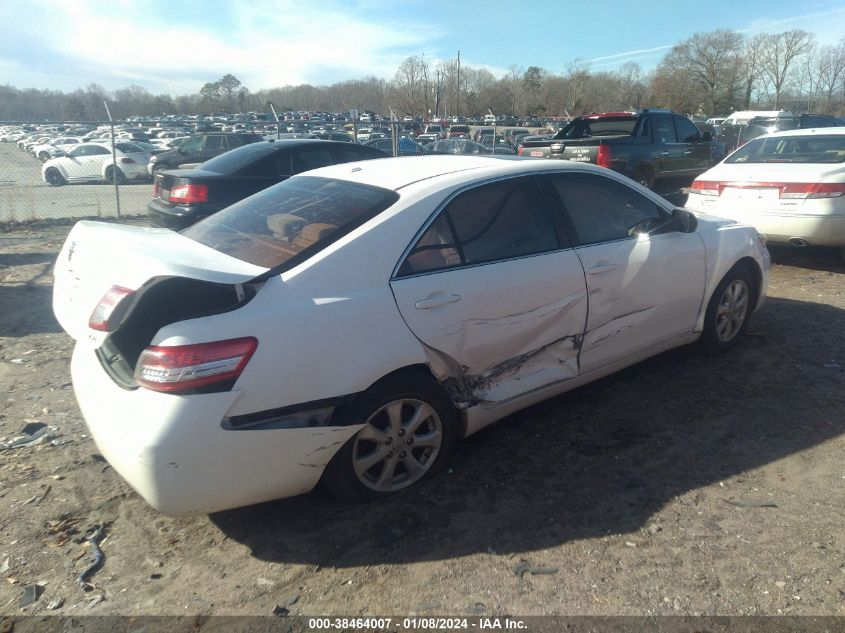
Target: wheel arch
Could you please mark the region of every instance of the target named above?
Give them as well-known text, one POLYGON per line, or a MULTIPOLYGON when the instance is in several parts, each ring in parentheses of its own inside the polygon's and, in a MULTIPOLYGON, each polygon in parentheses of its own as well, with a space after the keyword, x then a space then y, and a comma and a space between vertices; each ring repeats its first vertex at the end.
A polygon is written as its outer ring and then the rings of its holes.
POLYGON ((463 437, 463 430, 465 426, 465 416, 463 411, 458 407, 441 382, 437 378, 429 365, 422 363, 416 363, 398 368, 386 374, 372 383, 365 389, 357 394, 347 402, 337 407, 332 415, 332 423, 342 420, 345 413, 358 402, 363 395, 391 384, 399 384, 403 382, 412 382, 416 380, 427 381, 439 388, 458 414, 461 421, 459 435, 463 437))
POLYGON ((753 302, 752 313, 759 305, 763 284, 763 273, 759 264, 753 257, 746 255, 739 259, 729 268, 707 289, 707 293, 704 298, 695 331, 699 333, 703 331, 707 308, 714 294, 723 280, 735 270, 738 268, 744 268, 751 274, 753 282, 753 302))

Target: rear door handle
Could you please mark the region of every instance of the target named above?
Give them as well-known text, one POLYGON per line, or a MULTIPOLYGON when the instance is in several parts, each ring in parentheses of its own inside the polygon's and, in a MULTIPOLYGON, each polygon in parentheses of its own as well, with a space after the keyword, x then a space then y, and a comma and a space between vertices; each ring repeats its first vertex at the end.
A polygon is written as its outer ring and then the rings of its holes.
POLYGON ((659 154, 662 156, 668 156, 669 154, 669 152, 667 151, 663 151, 659 154))
POLYGON ((688 149, 684 151, 685 156, 686 155, 689 155, 694 153, 694 150, 692 149, 688 149))
POLYGON ((600 274, 612 271, 618 268, 618 264, 610 264, 606 265, 601 265, 590 268, 588 272, 592 275, 596 274, 600 274))
POLYGON ((449 295, 444 295, 435 297, 431 297, 416 302, 415 307, 421 310, 430 309, 441 306, 457 302, 461 299, 460 295, 453 294, 449 295))

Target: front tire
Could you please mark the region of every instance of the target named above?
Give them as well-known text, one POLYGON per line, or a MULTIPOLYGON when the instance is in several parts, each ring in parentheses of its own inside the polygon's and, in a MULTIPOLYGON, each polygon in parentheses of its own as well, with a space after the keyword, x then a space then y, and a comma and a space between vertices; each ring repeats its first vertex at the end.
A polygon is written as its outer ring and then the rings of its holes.
POLYGON ((716 353, 727 351, 735 347, 748 325, 756 300, 755 282, 751 272, 744 264, 738 264, 728 272, 717 287, 710 300, 706 312, 703 332, 699 342, 706 351, 716 353))
POLYGON ((348 502, 362 502, 391 496, 424 481, 443 468, 454 444, 457 432, 458 414, 452 402, 432 379, 420 374, 419 376, 388 379, 363 394, 351 405, 335 413, 346 420, 364 423, 364 427, 339 450, 327 467, 322 482, 337 499, 348 502))

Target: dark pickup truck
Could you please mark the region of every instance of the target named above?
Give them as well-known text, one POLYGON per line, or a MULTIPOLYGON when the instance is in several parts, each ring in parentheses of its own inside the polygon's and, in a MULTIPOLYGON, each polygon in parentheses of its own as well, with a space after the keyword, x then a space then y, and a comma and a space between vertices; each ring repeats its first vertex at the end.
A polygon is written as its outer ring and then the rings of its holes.
POLYGON ((713 140, 708 132, 702 133, 687 117, 665 110, 644 110, 640 112, 611 112, 586 115, 573 120, 550 140, 524 142, 520 152, 521 156, 550 158, 592 163, 613 169, 660 193, 672 193, 687 185, 696 177, 724 158, 724 145, 713 140))

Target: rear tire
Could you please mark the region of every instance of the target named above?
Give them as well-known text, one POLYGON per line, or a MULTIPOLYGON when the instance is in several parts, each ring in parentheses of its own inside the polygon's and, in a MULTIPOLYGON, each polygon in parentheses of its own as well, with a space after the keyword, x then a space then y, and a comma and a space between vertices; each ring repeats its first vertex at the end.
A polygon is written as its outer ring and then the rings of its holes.
POLYGON ((727 351, 735 347, 748 324, 756 302, 757 295, 755 282, 752 273, 745 264, 736 264, 725 276, 719 284, 710 299, 705 316, 704 329, 699 343, 704 350, 711 353, 719 353, 727 351))
POLYGON ((363 394, 350 405, 335 412, 346 422, 365 423, 364 427, 341 448, 328 465, 323 475, 323 483, 338 500, 354 503, 386 498, 412 487, 434 475, 444 467, 457 436, 458 414, 453 404, 435 381, 421 374, 386 379, 363 394))
POLYGON ((105 178, 108 183, 125 184, 127 180, 126 176, 118 167, 115 172, 115 169, 113 166, 109 166, 105 172, 105 178))
POLYGON ((65 184, 66 180, 57 168, 51 167, 46 171, 44 176, 47 183, 52 186, 60 186, 65 184))

